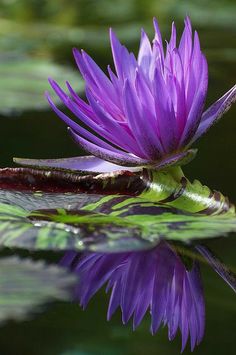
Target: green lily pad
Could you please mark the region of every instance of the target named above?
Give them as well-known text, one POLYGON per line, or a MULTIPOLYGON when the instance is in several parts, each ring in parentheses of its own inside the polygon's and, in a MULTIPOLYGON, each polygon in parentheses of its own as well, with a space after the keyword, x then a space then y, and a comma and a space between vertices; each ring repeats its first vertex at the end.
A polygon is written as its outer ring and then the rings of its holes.
POLYGON ((151 202, 144 198, 112 195, 107 196, 91 194, 75 194, 19 192, 0 190, 0 245, 4 247, 11 247, 32 250, 76 250, 80 251, 85 250, 104 252, 112 252, 138 250, 151 248, 158 244, 161 239, 176 241, 187 243, 225 235, 230 232, 236 232, 236 217, 229 215, 217 215, 211 216, 185 212, 164 204, 151 202))
POLYGON ((39 311, 43 304, 55 300, 68 300, 71 292, 69 290, 76 281, 76 277, 70 274, 64 269, 60 267, 51 265, 47 265, 43 262, 39 261, 36 262, 29 259, 20 259, 16 257, 0 258, 0 322, 6 321, 8 319, 21 320, 29 316, 32 312, 39 311))
POLYGON ((154 247, 162 239, 188 243, 214 237, 219 237, 236 231, 236 220, 235 209, 228 199, 219 192, 211 190, 196 180, 192 183, 184 177, 181 169, 177 167, 164 171, 150 171, 145 169, 137 172, 125 171, 91 174, 87 172, 66 171, 58 169, 50 170, 26 168, 10 168, 0 169, 0 246, 20 248, 31 250, 75 250, 82 251, 86 250, 104 252, 114 252, 140 250, 154 247))

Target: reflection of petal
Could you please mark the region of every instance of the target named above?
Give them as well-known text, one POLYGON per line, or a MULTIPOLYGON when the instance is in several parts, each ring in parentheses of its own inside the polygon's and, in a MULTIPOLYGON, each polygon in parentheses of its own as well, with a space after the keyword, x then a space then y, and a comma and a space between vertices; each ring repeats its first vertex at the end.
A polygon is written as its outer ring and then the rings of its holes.
POLYGON ((166 242, 161 242, 158 246, 151 250, 139 252, 108 254, 97 253, 87 254, 76 260, 77 256, 74 252, 68 252, 61 261, 62 265, 69 266, 78 273, 80 282, 76 291, 76 298, 79 299, 81 305, 84 309, 92 297, 103 285, 107 284, 107 291, 111 289, 111 294, 107 317, 109 320, 115 311, 120 306, 122 314, 122 319, 123 323, 127 323, 132 316, 134 329, 139 325, 148 309, 150 309, 152 321, 151 326, 152 333, 156 333, 161 324, 168 325, 169 340, 173 340, 179 328, 182 334, 182 350, 185 348, 188 338, 190 338, 192 350, 202 339, 204 331, 205 321, 205 306, 203 292, 198 264, 194 261, 192 269, 188 271, 175 251, 166 242))
POLYGON ((217 258, 208 248, 202 245, 197 245, 196 248, 204 257, 208 262, 215 272, 217 272, 230 287, 236 292, 236 275, 231 271, 222 263, 217 258))

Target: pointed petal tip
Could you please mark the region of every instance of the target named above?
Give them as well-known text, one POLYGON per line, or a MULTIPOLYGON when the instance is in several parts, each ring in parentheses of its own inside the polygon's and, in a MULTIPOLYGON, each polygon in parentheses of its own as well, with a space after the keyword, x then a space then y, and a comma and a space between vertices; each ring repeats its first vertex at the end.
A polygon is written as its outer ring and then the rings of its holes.
POLYGON ((29 160, 25 158, 13 157, 13 159, 12 159, 14 163, 19 164, 21 164, 22 159, 24 161, 25 161, 29 160))
POLYGON ((116 34, 112 28, 110 28, 110 43, 113 55, 113 58, 115 54, 118 50, 119 52, 119 49, 122 45, 119 40, 116 34))
POLYGON ((83 59, 85 60, 86 58, 87 60, 91 59, 91 58, 87 52, 83 49, 81 49, 80 51, 80 55, 81 54, 83 59))
POLYGON ((146 37, 147 35, 143 27, 141 29, 141 37, 146 37))
POLYGON ((189 26, 190 25, 191 27, 191 20, 189 15, 187 14, 186 14, 184 22, 185 22, 185 24, 189 26))
POLYGON ((65 81, 67 88, 72 88, 68 80, 66 80, 66 83, 65 81))
POLYGON ((53 90, 56 91, 55 88, 61 89, 60 88, 58 84, 53 78, 49 77, 48 80, 49 83, 53 90))
POLYGON ((197 131, 192 139, 191 144, 193 143, 209 130, 209 128, 217 122, 230 108, 236 101, 236 85, 235 85, 227 92, 215 102, 203 113, 200 124, 197 131))
POLYGON ((44 97, 48 100, 49 97, 50 99, 50 95, 49 91, 45 91, 44 93, 44 97))
POLYGON ((109 27, 109 34, 112 35, 114 34, 113 28, 111 27, 109 27))
POLYGON ((155 26, 158 26, 158 21, 156 17, 154 15, 153 20, 153 24, 155 29, 155 26))
POLYGON ((73 47, 72 49, 73 55, 76 55, 78 52, 80 54, 79 48, 78 50, 76 47, 73 47))
POLYGON ((110 37, 110 41, 112 42, 116 40, 118 40, 118 39, 114 30, 110 27, 109 32, 110 37))
POLYGON ((48 81, 51 86, 52 86, 53 83, 55 83, 54 79, 52 77, 48 77, 48 81))
POLYGON ((151 335, 154 336, 156 332, 153 327, 153 324, 151 324, 150 331, 151 335))
POLYGON ((159 23, 156 17, 154 17, 153 20, 153 26, 155 31, 155 35, 154 40, 157 39, 159 39, 157 40, 161 43, 162 42, 162 38, 160 28, 159 23))
POLYGON ((108 316, 108 313, 106 318, 108 322, 109 321, 110 321, 112 317, 113 316, 109 314, 108 316))
POLYGON ((50 94, 47 90, 44 95, 45 95, 45 97, 49 104, 52 108, 55 106, 54 102, 53 102, 50 94))
POLYGON ((68 133, 72 135, 73 136, 76 134, 71 127, 68 126, 66 129, 67 129, 68 133))
POLYGON ((79 68, 79 64, 81 63, 82 57, 82 55, 81 51, 83 50, 80 50, 75 47, 73 47, 72 52, 76 63, 79 68))
POLYGON ((197 30, 194 30, 194 37, 196 37, 196 38, 200 43, 199 36, 197 30))

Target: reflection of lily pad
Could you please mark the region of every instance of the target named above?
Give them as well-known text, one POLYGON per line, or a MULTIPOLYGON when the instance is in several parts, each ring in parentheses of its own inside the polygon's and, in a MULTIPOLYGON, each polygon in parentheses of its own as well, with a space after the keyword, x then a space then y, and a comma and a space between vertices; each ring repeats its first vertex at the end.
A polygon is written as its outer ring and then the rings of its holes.
POLYGON ((0 261, 0 322, 9 319, 21 319, 26 317, 28 313, 44 303, 53 300, 66 300, 70 295, 69 289, 77 279, 64 269, 57 266, 47 265, 42 262, 37 261, 37 262, 27 259, 20 259, 15 257, 1 258, 0 261))
POLYGON ((39 109, 48 108, 48 103, 44 96, 44 92, 48 89, 47 78, 51 76, 60 83, 64 82, 65 78, 72 83, 77 90, 82 91, 83 89, 83 83, 77 72, 46 60, 32 59, 23 57, 18 59, 10 58, 9 59, 0 57, 0 94, 1 98, 0 113, 6 114, 15 111, 39 109))

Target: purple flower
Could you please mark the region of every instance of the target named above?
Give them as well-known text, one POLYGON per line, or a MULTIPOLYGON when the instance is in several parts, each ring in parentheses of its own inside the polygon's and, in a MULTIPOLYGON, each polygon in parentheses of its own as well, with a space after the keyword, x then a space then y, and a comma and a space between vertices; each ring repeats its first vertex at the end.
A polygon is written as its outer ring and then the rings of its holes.
MULTIPOLYGON (((86 84, 86 92, 87 102, 83 101, 76 93, 67 81, 69 95, 64 92, 54 80, 49 80, 52 87, 65 106, 80 120, 76 122, 67 116, 55 106, 49 95, 46 96, 52 108, 67 125, 74 139, 84 150, 100 159, 122 166, 150 166, 155 169, 161 166, 182 163, 183 159, 192 155, 193 151, 187 149, 217 121, 236 99, 236 85, 204 112, 204 106, 207 93, 208 81, 208 72, 207 61, 201 50, 197 31, 193 36, 190 20, 186 17, 184 30, 179 44, 176 43, 176 29, 173 23, 171 37, 164 50, 161 35, 157 21, 154 19, 155 36, 151 44, 145 32, 142 29, 139 52, 137 58, 124 47, 119 41, 111 29, 110 38, 115 69, 114 73, 109 65, 107 77, 87 53, 74 49, 74 57, 86 84)), ((117 166, 109 165, 107 168, 117 170, 117 166)))
POLYGON ((173 339, 179 329, 182 334, 182 352, 190 336, 191 350, 202 340, 204 334, 205 320, 205 304, 198 262, 193 262, 192 270, 187 270, 182 261, 173 248, 164 241, 151 250, 138 252, 131 252, 112 254, 96 253, 86 254, 77 260, 77 252, 67 252, 60 263, 65 266, 69 266, 78 273, 79 283, 76 292, 76 299, 79 299, 81 305, 84 309, 94 294, 106 283, 106 292, 112 290, 107 315, 108 321, 116 310, 120 306, 122 314, 122 320, 125 324, 133 317, 133 329, 137 328, 147 311, 150 310, 151 316, 151 330, 152 334, 156 333, 161 324, 167 325, 169 340, 173 339))

